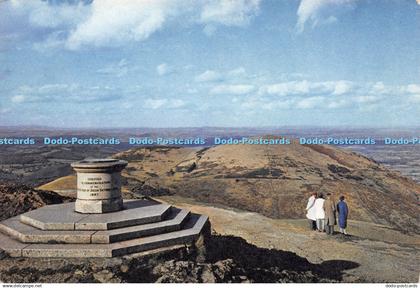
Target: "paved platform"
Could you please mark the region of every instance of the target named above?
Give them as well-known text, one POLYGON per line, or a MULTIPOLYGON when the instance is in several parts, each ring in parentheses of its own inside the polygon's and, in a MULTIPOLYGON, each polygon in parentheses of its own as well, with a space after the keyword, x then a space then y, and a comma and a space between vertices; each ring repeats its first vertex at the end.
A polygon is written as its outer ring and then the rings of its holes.
POLYGON ((0 222, 0 250, 4 250, 10 257, 114 257, 182 244, 189 245, 195 242, 203 232, 208 230, 209 222, 206 216, 191 213, 187 210, 180 209, 167 205, 145 200, 124 201, 125 210, 102 214, 80 214, 73 211, 74 203, 63 204, 47 206, 0 222))
POLYGON ((170 205, 162 204, 146 200, 129 200, 123 203, 125 209, 120 211, 100 214, 83 214, 74 211, 75 206, 74 202, 70 203, 53 205, 46 206, 23 214, 20 217, 21 222, 43 230, 106 230, 161 221, 170 211, 170 205))
POLYGON ((14 217, 3 221, 0 224, 0 232, 7 234, 20 241, 24 243, 91 243, 91 236, 97 231, 83 231, 67 230, 69 231, 61 230, 62 231, 54 230, 41 230, 32 226, 20 222, 19 217, 14 217))

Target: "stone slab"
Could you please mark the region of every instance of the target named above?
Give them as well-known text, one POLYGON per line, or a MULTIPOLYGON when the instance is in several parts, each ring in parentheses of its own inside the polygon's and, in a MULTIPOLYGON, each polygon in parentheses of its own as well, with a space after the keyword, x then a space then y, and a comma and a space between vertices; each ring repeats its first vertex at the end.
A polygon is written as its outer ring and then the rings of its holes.
POLYGON ((191 244, 196 241, 199 237, 201 232, 205 226, 208 221, 208 217, 203 215, 193 214, 192 213, 187 225, 191 228, 189 228, 173 232, 166 233, 158 235, 119 242, 111 244, 110 245, 112 249, 112 257, 135 253, 167 246, 170 246, 184 244, 186 245, 191 244))
POLYGON ((74 211, 74 203, 66 203, 64 204, 50 205, 42 207, 38 209, 30 211, 21 215, 20 220, 24 223, 43 230, 74 230, 75 223, 88 216, 89 215, 78 213, 74 211))
POLYGON ((22 257, 51 258, 85 258, 108 257, 112 257, 112 251, 111 247, 107 244, 32 244, 22 249, 22 257))
POLYGON ((198 217, 197 221, 195 222, 193 227, 192 228, 195 232, 200 233, 204 231, 202 230, 206 227, 205 226, 209 224, 209 220, 208 216, 204 215, 202 215, 196 214, 195 217, 198 217))
POLYGON ((136 238, 143 237, 175 231, 180 230, 183 225, 188 219, 190 212, 187 210, 182 210, 173 208, 171 213, 166 220, 152 223, 148 224, 132 226, 124 228, 110 230, 104 231, 99 231, 92 235, 91 239, 92 243, 111 243, 128 240, 136 238))
POLYGON ((160 204, 156 202, 147 200, 127 200, 123 202, 125 209, 120 211, 101 214, 82 214, 74 211, 74 203, 59 204, 46 206, 23 214, 19 217, 22 222, 42 230, 104 230, 154 222, 162 220, 170 210, 170 206, 165 204, 160 204))
POLYGON ((183 244, 179 245, 167 246, 155 249, 143 251, 138 253, 128 254, 121 257, 124 259, 129 260, 141 258, 146 257, 153 255, 164 255, 170 252, 177 251, 181 251, 192 245, 181 245, 183 244))
POLYGON ((71 230, 67 231, 53 230, 41 230, 29 225, 23 223, 19 221, 19 217, 15 217, 2 221, 0 224, 0 231, 24 243, 74 243, 91 243, 91 235, 95 233, 95 231, 79 231, 71 230))
POLYGON ((75 223, 75 230, 107 230, 131 226, 157 222, 164 219, 170 211, 171 206, 164 204, 157 204, 136 208, 132 208, 104 214, 91 214, 75 223))
POLYGON ((21 257, 22 255, 22 250, 26 247, 30 244, 22 243, 2 233, 0 233, 0 249, 4 251, 8 256, 13 257, 21 257))

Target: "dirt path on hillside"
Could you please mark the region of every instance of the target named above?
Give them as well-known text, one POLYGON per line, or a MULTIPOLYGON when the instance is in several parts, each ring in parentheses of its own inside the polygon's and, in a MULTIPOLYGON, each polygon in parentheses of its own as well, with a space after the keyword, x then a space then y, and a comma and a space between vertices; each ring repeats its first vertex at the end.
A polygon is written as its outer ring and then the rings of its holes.
POLYGON ((213 230, 223 235, 231 235, 238 236, 259 247, 289 251, 293 252, 313 263, 320 263, 331 260, 346 260, 358 263, 359 267, 347 270, 343 280, 347 282, 419 282, 420 236, 403 234, 388 227, 359 221, 349 221, 348 233, 352 236, 344 236, 340 234, 329 236, 323 233, 308 231, 306 220, 271 219, 257 213, 253 213, 236 210, 215 207, 200 203, 188 198, 173 196, 166 196, 159 199, 177 206, 189 209, 194 212, 209 215, 213 230))

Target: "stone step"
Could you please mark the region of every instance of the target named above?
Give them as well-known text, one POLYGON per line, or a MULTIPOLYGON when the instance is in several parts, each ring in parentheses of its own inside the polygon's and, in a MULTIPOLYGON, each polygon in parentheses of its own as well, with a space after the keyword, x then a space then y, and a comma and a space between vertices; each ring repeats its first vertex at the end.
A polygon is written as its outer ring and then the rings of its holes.
POLYGON ((22 243, 17 240, 16 240, 5 234, 1 233, 0 234, 0 249, 4 251, 8 256, 13 257, 21 257, 22 255, 22 250, 26 247, 30 246, 31 244, 26 243, 22 243))
POLYGON ((6 234, 19 241, 23 243, 70 243, 74 244, 79 243, 91 243, 91 235, 98 231, 84 231, 70 230, 66 231, 62 230, 41 230, 32 226, 25 224, 21 222, 19 217, 14 217, 3 221, 0 224, 0 232, 6 234))
POLYGON ((178 231, 157 235, 120 242, 114 243, 112 249, 112 257, 120 256, 128 254, 136 253, 168 246, 183 244, 192 244, 197 241, 201 233, 203 233, 206 228, 206 224, 209 223, 207 216, 195 214, 192 214, 184 229, 178 231))
POLYGON ((188 220, 185 224, 182 230, 129 240, 107 244, 27 244, 21 243, 4 234, 0 234, 0 248, 13 257, 104 257, 112 257, 141 252, 153 249, 182 244, 193 244, 204 230, 209 222, 207 216, 195 214, 191 214, 188 220))
POLYGON ((180 230, 189 219, 190 212, 187 210, 182 210, 173 208, 171 213, 166 220, 159 222, 122 228, 104 231, 99 231, 95 233, 91 236, 91 243, 111 243, 133 239, 143 237, 166 233, 175 231, 180 230))
POLYGON ((82 214, 74 211, 74 203, 59 204, 46 206, 23 214, 20 217, 21 222, 42 230, 107 230, 137 225, 145 224, 162 221, 170 212, 171 205, 163 204, 148 200, 125 200, 124 205, 125 209, 120 211, 101 214, 82 214))
POLYGON ((110 243, 159 234, 180 230, 188 219, 189 211, 172 208, 170 214, 166 220, 147 224, 102 231, 90 231, 70 230, 66 231, 50 230, 41 230, 32 226, 23 223, 19 221, 19 217, 14 217, 0 222, 0 231, 23 243, 76 244, 101 243, 110 243))

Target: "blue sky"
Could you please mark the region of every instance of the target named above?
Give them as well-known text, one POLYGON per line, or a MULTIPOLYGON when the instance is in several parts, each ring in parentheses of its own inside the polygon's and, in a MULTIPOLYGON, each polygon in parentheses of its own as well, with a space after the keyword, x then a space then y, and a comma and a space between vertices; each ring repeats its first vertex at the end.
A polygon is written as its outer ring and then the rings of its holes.
POLYGON ((44 125, 66 127, 123 127, 264 126, 302 125, 337 126, 412 126, 420 123, 420 7, 415 0, 138 0, 65 1, 10 0, 0 2, 0 125, 44 125))

